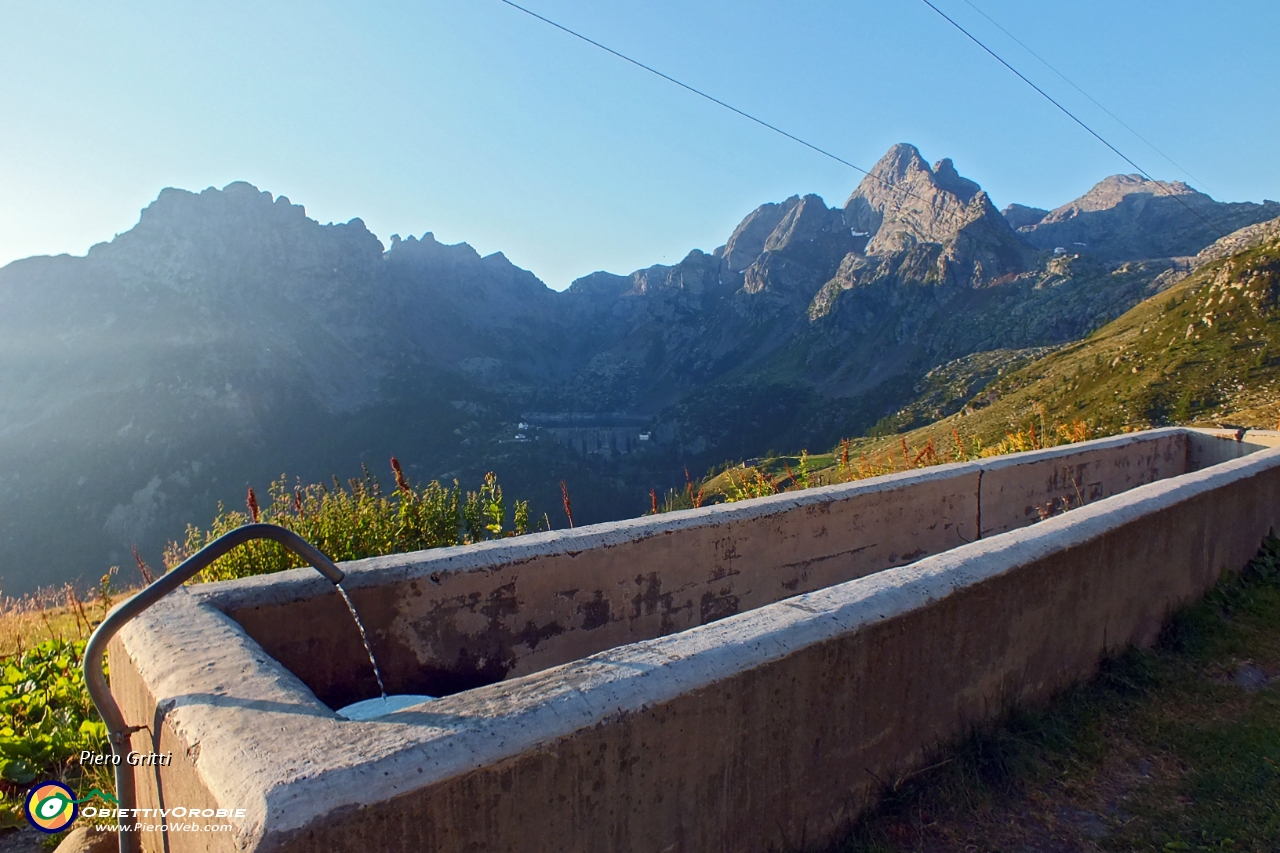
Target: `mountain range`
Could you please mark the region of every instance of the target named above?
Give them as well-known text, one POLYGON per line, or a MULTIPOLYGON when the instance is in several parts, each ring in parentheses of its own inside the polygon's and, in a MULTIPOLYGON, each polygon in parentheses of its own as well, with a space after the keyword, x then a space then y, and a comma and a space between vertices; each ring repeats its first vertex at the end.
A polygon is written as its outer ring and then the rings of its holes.
POLYGON ((1116 175, 1053 212, 1013 204, 1002 212, 947 159, 930 166, 912 145, 893 146, 839 208, 812 194, 763 205, 746 216, 721 247, 623 275, 595 272, 557 293, 498 253, 482 257, 466 244, 442 245, 430 233, 382 244, 359 220, 323 226, 290 201, 241 182, 197 193, 166 188, 130 230, 80 256, 32 257, 0 268, 0 574, 6 594, 75 578, 95 578, 110 564, 131 563, 134 545, 150 560, 189 523, 207 524, 221 500, 237 506, 249 483, 260 488, 283 471, 311 481, 383 468, 396 453, 414 478, 476 478, 489 468, 551 520, 562 479, 571 487, 577 523, 638 514, 648 506, 648 493, 723 460, 760 454, 770 447, 820 446, 866 430, 916 400, 920 379, 939 366, 974 356, 988 370, 1029 350, 1076 341, 1175 280, 1192 257, 1225 233, 1280 217, 1280 203, 1220 203, 1187 187, 1116 175), (624 442, 579 436, 622 426, 632 431, 624 442))

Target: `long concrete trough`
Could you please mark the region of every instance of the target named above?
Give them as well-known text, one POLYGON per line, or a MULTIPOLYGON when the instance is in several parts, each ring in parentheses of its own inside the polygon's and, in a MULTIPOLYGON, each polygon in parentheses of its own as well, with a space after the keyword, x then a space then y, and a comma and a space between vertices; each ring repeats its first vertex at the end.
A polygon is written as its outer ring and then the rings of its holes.
POLYGON ((1200 596, 1225 569, 1241 569, 1280 516, 1280 434, 1164 429, 647 518, 345 564, 346 581, 392 693, 441 697, 373 720, 345 721, 333 709, 377 695, 376 682, 353 622, 332 586, 308 570, 182 589, 126 627, 110 648, 111 687, 136 732, 134 751, 172 755, 170 763, 137 768, 141 809, 212 810, 225 832, 163 832, 160 811, 138 818, 146 850, 359 851, 762 851, 818 842, 874 802, 883 780, 917 767, 933 747, 1021 702, 1035 702, 1094 672, 1106 652, 1153 641, 1171 610, 1200 596))

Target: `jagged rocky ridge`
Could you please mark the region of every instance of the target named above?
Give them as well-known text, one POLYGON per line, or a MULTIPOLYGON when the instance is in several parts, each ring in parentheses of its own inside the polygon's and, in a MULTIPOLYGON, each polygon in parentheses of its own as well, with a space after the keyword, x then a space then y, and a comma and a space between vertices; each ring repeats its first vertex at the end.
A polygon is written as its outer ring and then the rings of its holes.
MULTIPOLYGON (((383 244, 359 221, 321 226, 299 206, 241 182, 199 193, 165 189, 130 231, 80 257, 30 258, 0 269, 0 330, 8 344, 0 388, 0 569, 6 592, 77 575, 96 576, 108 562, 125 563, 135 542, 151 557, 189 521, 206 522, 220 499, 237 504, 245 486, 288 471, 313 480, 382 465, 392 452, 407 460, 418 478, 497 467, 514 494, 531 495, 573 471, 591 499, 574 500, 579 523, 642 511, 649 488, 680 470, 776 447, 818 445, 861 430, 910 401, 929 370, 976 353, 1053 345, 1072 340, 1125 311, 1176 265, 1153 246, 1192 255, 1211 241, 1188 231, 1173 246, 1160 233, 1170 215, 1127 179, 1109 179, 1081 200, 1048 214, 1023 207, 1000 213, 977 184, 960 176, 949 159, 930 166, 911 145, 893 147, 839 209, 812 195, 761 206, 746 217, 721 248, 625 275, 595 272, 557 293, 498 253, 483 258, 465 244, 443 246, 429 234, 383 244), (649 455, 629 461, 569 459, 544 445, 514 449, 496 443, 526 411, 622 413, 651 418, 655 440, 649 455), (1093 237, 1109 216, 1124 224, 1132 250, 1093 237), (1099 243, 1053 254, 1066 233, 1099 243)), ((1275 205, 1224 205, 1196 196, 1208 212, 1248 224, 1280 214, 1275 205)))
POLYGON ((1015 206, 1005 213, 1024 241, 1035 248, 1048 251, 1060 248, 1074 252, 1084 252, 1103 261, 1120 261, 1194 255, 1210 243, 1241 228, 1280 216, 1280 203, 1268 200, 1261 203, 1221 203, 1181 182, 1154 182, 1137 175, 1113 175, 1098 183, 1082 197, 1034 219, 1030 208, 1015 206))

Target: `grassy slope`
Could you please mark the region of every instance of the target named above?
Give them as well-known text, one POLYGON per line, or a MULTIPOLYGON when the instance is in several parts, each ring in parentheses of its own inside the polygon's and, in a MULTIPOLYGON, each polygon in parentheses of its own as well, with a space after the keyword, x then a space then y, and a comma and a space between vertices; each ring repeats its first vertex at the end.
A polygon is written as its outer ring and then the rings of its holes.
MULTIPOLYGON (((1083 340, 1064 346, 1020 367, 1027 351, 992 352, 987 377, 1004 367, 992 383, 978 391, 959 412, 908 432, 853 440, 850 458, 867 460, 870 475, 903 468, 903 441, 913 457, 932 440, 942 462, 992 452, 1011 432, 1017 436, 1000 451, 1030 449, 1061 425, 1086 424, 1088 436, 1098 436, 1173 424, 1213 425, 1221 423, 1274 429, 1280 416, 1280 239, 1206 264, 1186 279, 1143 302, 1083 340)), ((957 390, 984 371, 971 369, 984 353, 935 370, 937 381, 917 390, 921 399, 877 425, 891 428, 896 423, 910 423, 940 408, 955 409, 957 390), (964 381, 952 382, 948 372, 954 372, 964 381)), ((833 456, 812 456, 816 482, 841 481, 847 477, 823 468, 833 456)), ((703 483, 709 496, 729 492, 726 473, 703 483)), ((782 456, 758 465, 780 480, 786 475, 782 456)))
MULTIPOLYGON (((1084 420, 1097 436, 1162 425, 1230 423, 1258 428, 1275 428, 1280 417, 1280 242, 1274 242, 1209 264, 1171 288, 1148 299, 1082 341, 1071 344, 991 383, 962 412, 904 434, 911 447, 922 446, 931 437, 949 448, 953 428, 968 442, 976 438, 988 446, 1001 440, 1007 432, 1084 420)), ((859 449, 873 455, 899 444, 901 436, 859 442, 859 449)))

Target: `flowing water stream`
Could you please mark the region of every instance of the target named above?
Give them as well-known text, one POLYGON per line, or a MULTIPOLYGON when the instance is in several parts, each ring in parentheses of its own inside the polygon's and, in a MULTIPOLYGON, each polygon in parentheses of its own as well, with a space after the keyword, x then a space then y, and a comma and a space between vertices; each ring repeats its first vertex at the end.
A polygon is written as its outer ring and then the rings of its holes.
POLYGON ((336 586, 352 616, 358 629, 362 642, 370 660, 380 691, 381 697, 384 703, 387 699, 387 693, 375 658, 368 640, 366 632, 353 603, 340 582, 336 586))

